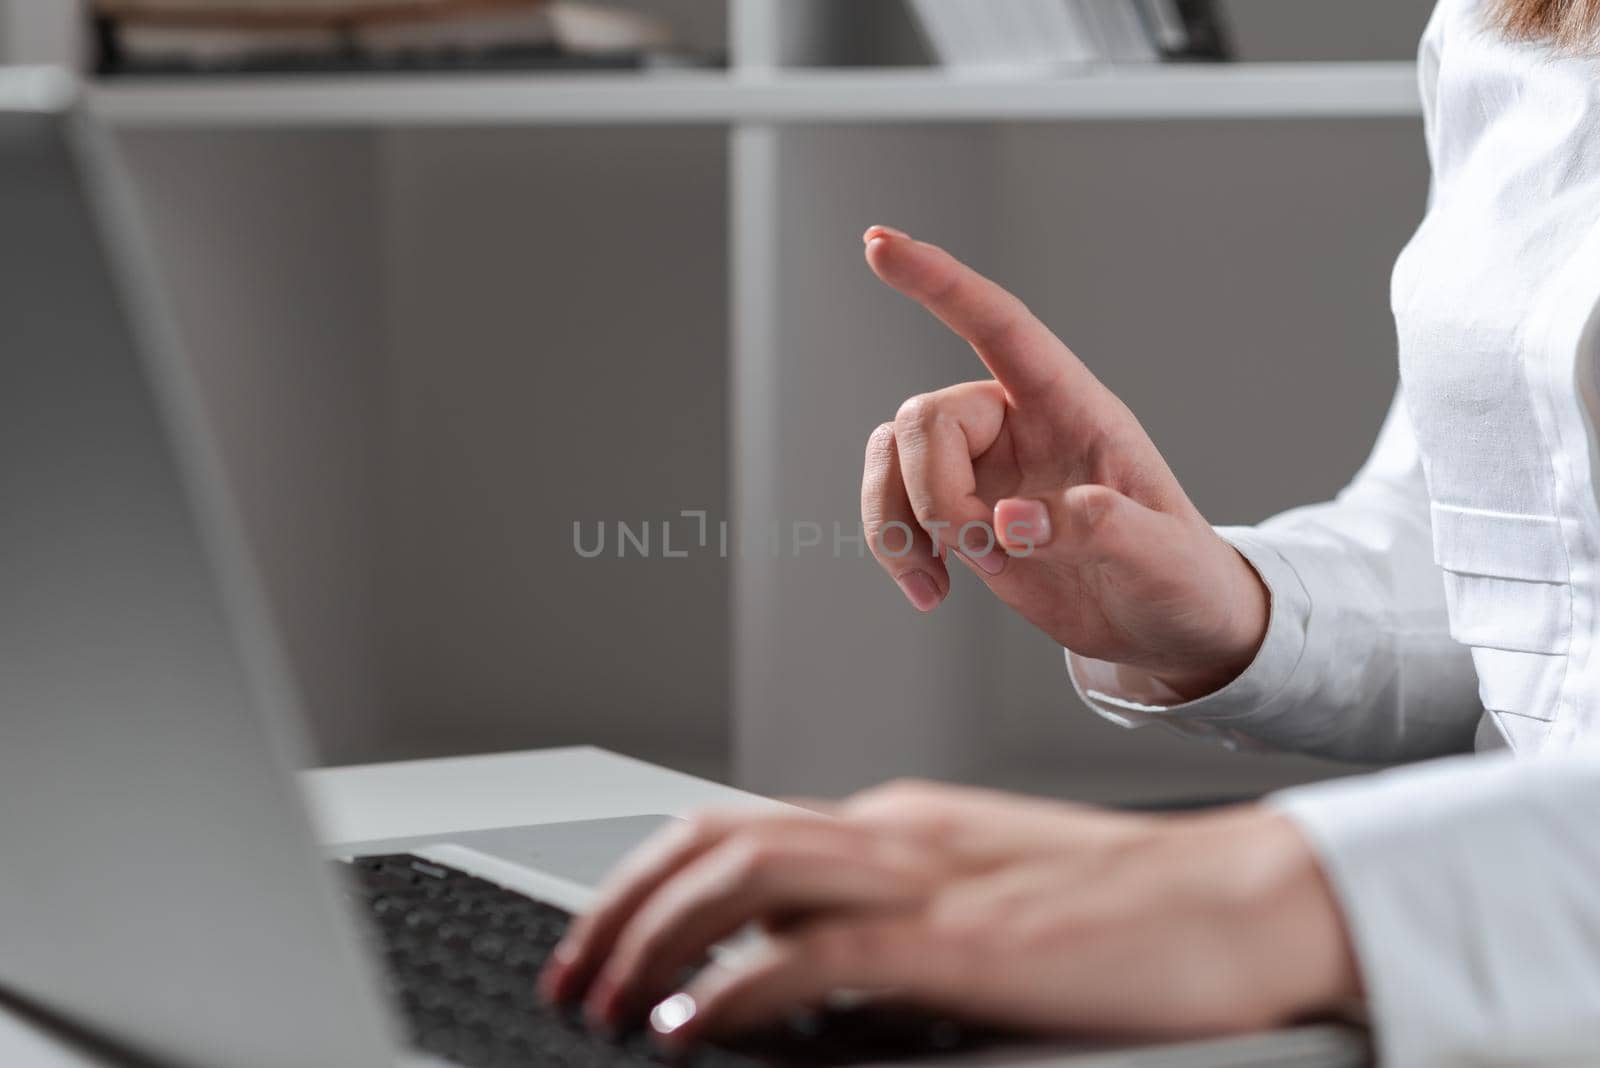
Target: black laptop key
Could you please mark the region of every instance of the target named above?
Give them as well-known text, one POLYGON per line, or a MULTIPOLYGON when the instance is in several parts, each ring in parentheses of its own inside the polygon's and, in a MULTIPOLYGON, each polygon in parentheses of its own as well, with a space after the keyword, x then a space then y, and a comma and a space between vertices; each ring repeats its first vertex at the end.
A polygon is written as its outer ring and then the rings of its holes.
POLYGON ((567 912, 459 871, 406 854, 357 858, 352 864, 349 897, 369 914, 378 954, 386 962, 392 1000, 399 1008, 412 1045, 469 1068, 831 1068, 975 1048, 991 1040, 945 1019, 877 1008, 799 1016, 789 1025, 746 1037, 730 1049, 707 1048, 670 1061, 640 1032, 609 1040, 587 1031, 572 1011, 546 1006, 535 992, 535 977, 571 922, 567 912))

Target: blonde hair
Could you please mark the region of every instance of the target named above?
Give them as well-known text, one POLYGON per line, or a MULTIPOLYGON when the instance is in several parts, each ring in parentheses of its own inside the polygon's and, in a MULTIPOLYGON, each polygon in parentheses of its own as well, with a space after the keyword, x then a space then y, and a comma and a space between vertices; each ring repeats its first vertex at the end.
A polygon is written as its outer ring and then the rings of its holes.
POLYGON ((1600 0, 1493 0, 1491 12, 1494 23, 1511 38, 1520 40, 1553 42, 1564 48, 1574 50, 1594 50, 1600 43, 1600 0))

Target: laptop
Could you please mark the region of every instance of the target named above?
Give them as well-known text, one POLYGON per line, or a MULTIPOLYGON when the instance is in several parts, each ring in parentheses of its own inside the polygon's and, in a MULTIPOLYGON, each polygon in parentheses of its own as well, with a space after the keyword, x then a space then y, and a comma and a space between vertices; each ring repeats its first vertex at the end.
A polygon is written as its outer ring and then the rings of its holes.
MULTIPOLYGON (((224 1068, 376 1068, 400 1064, 612 1068, 660 1064, 642 1038, 600 1039, 533 997, 532 975, 606 869, 663 821, 654 815, 349 845, 333 858, 319 854, 292 772, 307 763, 302 719, 181 350, 116 159, 61 72, 0 69, 0 998, 122 1062, 224 1068)), ((983 1034, 952 1021, 861 1008, 818 1013, 726 1049, 702 1051, 688 1063, 714 1068, 825 1064, 1150 1065, 1352 1065, 1365 1063, 1365 1043, 1343 1030, 1317 1029, 1148 1051, 1086 1052, 983 1034)))

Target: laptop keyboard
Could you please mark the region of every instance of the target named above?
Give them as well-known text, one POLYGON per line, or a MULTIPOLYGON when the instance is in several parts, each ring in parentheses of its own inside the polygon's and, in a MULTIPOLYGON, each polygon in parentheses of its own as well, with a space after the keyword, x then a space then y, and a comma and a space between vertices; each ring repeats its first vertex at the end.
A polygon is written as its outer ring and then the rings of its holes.
POLYGON ((761 1068, 828 1068, 970 1050, 993 1040, 943 1018, 879 1008, 811 1014, 727 1049, 706 1048, 672 1061, 656 1051, 643 1032, 607 1040, 585 1029, 573 1010, 548 1007, 535 992, 535 978, 569 924, 568 913, 474 876, 409 855, 359 857, 350 865, 349 896, 371 916, 370 930, 387 965, 390 990, 414 1046, 469 1068, 761 1068))

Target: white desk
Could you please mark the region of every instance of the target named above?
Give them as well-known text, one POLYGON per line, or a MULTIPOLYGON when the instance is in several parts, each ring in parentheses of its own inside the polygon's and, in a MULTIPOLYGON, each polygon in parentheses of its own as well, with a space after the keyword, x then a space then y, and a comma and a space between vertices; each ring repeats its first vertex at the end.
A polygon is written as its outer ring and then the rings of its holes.
POLYGON ((527 824, 638 815, 642 813, 680 815, 707 807, 773 807, 775 801, 588 746, 571 748, 407 762, 312 771, 303 776, 310 807, 322 842, 336 844, 527 824))

